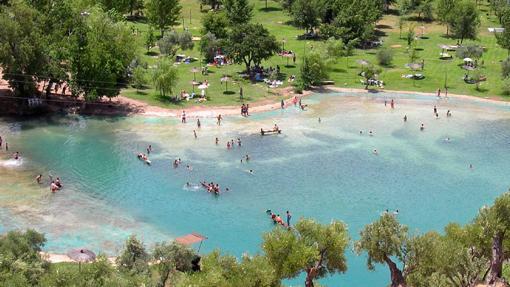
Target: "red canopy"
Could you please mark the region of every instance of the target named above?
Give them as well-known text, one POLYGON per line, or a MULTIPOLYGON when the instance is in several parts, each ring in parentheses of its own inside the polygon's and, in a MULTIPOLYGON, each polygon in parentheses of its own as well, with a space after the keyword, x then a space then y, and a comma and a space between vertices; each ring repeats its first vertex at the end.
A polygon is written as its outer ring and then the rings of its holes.
POLYGON ((192 233, 181 237, 176 238, 175 241, 182 244, 187 245, 191 245, 195 243, 201 242, 206 239, 208 238, 204 236, 197 233, 192 233))

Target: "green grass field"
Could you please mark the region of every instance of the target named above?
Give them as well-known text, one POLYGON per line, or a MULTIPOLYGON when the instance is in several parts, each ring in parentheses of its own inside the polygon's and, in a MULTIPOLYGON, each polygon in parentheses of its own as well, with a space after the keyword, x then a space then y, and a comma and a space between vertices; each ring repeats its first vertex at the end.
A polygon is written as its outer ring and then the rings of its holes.
MULTIPOLYGON (((510 100, 510 96, 503 96, 500 62, 507 57, 507 51, 499 47, 493 34, 487 31, 487 27, 499 27, 494 16, 489 16, 488 6, 480 6, 482 21, 478 41, 464 41, 464 44, 474 43, 485 47, 486 51, 480 61, 485 62, 481 72, 487 77, 487 81, 481 83, 479 91, 474 84, 467 84, 462 80, 465 72, 460 66, 463 61, 454 56, 452 61, 439 60, 440 49, 439 44, 453 45, 457 40, 445 37, 446 28, 435 22, 430 23, 410 21, 406 22, 402 32, 403 38, 410 25, 414 25, 417 36, 422 36, 417 40, 418 58, 425 60, 424 80, 414 80, 401 78, 402 74, 412 73, 405 65, 409 60, 406 40, 399 38, 398 16, 387 15, 378 23, 377 27, 385 46, 390 47, 394 52, 393 66, 384 68, 379 78, 384 81, 386 90, 396 90, 432 92, 444 87, 446 78, 450 93, 496 98, 510 100)), ((254 8, 254 21, 263 24, 287 50, 294 50, 297 55, 296 66, 286 66, 288 59, 276 56, 263 63, 264 66, 280 66, 285 77, 298 73, 298 69, 303 54, 322 45, 319 41, 296 40, 304 31, 289 25, 290 18, 277 2, 268 1, 268 9, 265 9, 265 1, 253 0, 254 8)), ((198 73, 196 75, 198 81, 208 79, 210 86, 207 93, 209 101, 200 105, 219 106, 224 105, 237 105, 242 102, 239 97, 239 87, 243 86, 244 102, 252 102, 266 99, 277 100, 280 96, 261 83, 254 84, 237 76, 245 67, 240 65, 230 65, 217 68, 209 68, 209 75, 205 77, 198 73), (219 81, 223 75, 230 75, 233 81, 228 83, 229 91, 225 93, 225 85, 219 81)), ((360 67, 355 60, 364 59, 376 64, 376 49, 371 50, 356 50, 354 55, 347 58, 340 59, 331 68, 330 78, 338 87, 362 88, 359 75, 360 67)), ((150 88, 139 91, 130 88, 122 91, 122 95, 158 106, 173 108, 199 105, 193 101, 176 103, 159 96, 158 92, 150 88)), ((182 0, 183 24, 195 37, 200 37, 200 19, 204 12, 200 12, 199 2, 195 0, 182 0)), ((180 80, 173 94, 178 94, 180 90, 192 91, 193 67, 201 67, 197 61, 190 64, 182 64, 178 66, 180 80)), ((153 56, 146 55, 143 43, 148 29, 148 24, 137 22, 129 22, 141 32, 138 37, 142 60, 152 66, 157 62, 158 48, 152 48, 153 56)), ((194 50, 178 52, 200 59, 197 41, 194 50)), ((174 27, 178 31, 182 31, 183 25, 174 27)), ((455 51, 449 53, 455 55, 455 51)))

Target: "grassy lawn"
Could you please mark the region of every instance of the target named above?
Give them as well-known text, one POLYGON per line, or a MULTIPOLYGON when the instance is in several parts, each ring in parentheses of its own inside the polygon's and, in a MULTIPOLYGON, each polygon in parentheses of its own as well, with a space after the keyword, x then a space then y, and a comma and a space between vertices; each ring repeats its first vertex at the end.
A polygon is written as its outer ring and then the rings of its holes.
MULTIPOLYGON (((456 41, 445 36, 446 28, 434 22, 430 23, 410 21, 406 23, 402 31, 403 38, 408 30, 409 25, 414 25, 417 36, 424 35, 417 40, 418 58, 425 60, 425 68, 422 72, 426 77, 422 80, 403 79, 400 75, 411 73, 404 65, 409 62, 406 40, 399 38, 398 16, 386 15, 377 26, 378 31, 382 36, 384 45, 394 50, 394 58, 392 67, 384 67, 379 78, 385 82, 385 89, 428 92, 433 92, 444 87, 446 78, 450 93, 471 95, 479 97, 498 97, 509 101, 510 97, 502 95, 502 83, 500 73, 500 62, 507 57, 507 51, 500 48, 497 44, 494 35, 487 31, 487 27, 499 27, 494 16, 488 16, 488 7, 481 5, 482 23, 478 41, 464 41, 464 44, 474 43, 485 47, 486 51, 480 61, 484 62, 482 72, 488 79, 480 85, 479 91, 474 84, 467 84, 462 80, 465 72, 460 66, 463 61, 455 56, 455 52, 450 52, 454 57, 452 61, 439 60, 440 44, 454 45, 456 41)), ((249 81, 240 79, 238 75, 245 67, 240 65, 229 65, 227 66, 210 68, 207 76, 196 73, 197 80, 202 81, 207 79, 211 85, 207 92, 209 100, 201 105, 217 106, 222 105, 238 105, 243 102, 251 102, 267 99, 276 101, 280 96, 261 83, 253 84, 249 81), (228 84, 229 88, 225 93, 225 84, 220 82, 220 78, 227 74, 233 78, 228 84), (244 99, 239 99, 239 87, 243 87, 244 99)), ((285 78, 297 73, 303 54, 322 45, 319 41, 296 40, 304 31, 289 25, 289 17, 276 2, 268 1, 268 9, 265 9, 265 1, 253 0, 254 8, 254 22, 262 23, 284 46, 286 50, 294 50, 297 55, 296 65, 287 66, 287 59, 276 55, 262 65, 273 66, 279 65, 285 78)), ((332 68, 330 77, 338 87, 363 88, 359 80, 360 66, 355 62, 360 58, 376 64, 376 49, 372 50, 356 50, 353 56, 339 60, 332 68)), ((131 88, 122 91, 122 95, 154 105, 171 108, 187 107, 198 104, 192 101, 176 103, 159 96, 158 92, 150 88, 139 91, 131 88)), ((201 19, 202 14, 199 10, 199 2, 195 0, 181 0, 184 26, 196 37, 200 37, 201 19)), ((192 91, 193 67, 200 67, 198 61, 188 64, 178 65, 180 80, 173 94, 178 94, 180 90, 192 91)), ((143 42, 149 25, 139 22, 129 22, 141 32, 138 39, 142 61, 147 62, 149 66, 154 66, 159 56, 157 47, 151 50, 151 56, 146 55, 143 42)), ((197 41, 193 51, 177 52, 200 59, 197 41)), ((182 31, 183 25, 174 27, 178 31, 182 31)))

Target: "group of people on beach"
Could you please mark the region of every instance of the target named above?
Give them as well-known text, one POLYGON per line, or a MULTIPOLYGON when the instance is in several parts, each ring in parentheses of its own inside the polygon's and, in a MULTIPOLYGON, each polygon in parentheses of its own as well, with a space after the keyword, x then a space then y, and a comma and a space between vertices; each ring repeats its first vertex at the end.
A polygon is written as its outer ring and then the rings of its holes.
POLYGON ((249 104, 242 104, 241 109, 241 116, 242 116, 246 117, 249 116, 249 104))

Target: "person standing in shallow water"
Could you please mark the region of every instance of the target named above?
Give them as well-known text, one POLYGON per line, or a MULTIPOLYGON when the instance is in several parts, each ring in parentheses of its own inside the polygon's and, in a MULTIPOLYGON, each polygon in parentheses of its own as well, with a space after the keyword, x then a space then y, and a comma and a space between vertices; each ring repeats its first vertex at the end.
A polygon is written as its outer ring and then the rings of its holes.
POLYGON ((221 123, 222 117, 220 113, 217 117, 217 125, 221 125, 221 123))
POLYGON ((286 212, 287 226, 290 227, 290 221, 292 216, 288 210, 286 212))
POLYGON ((201 128, 201 124, 200 119, 197 119, 197 128, 201 128))

